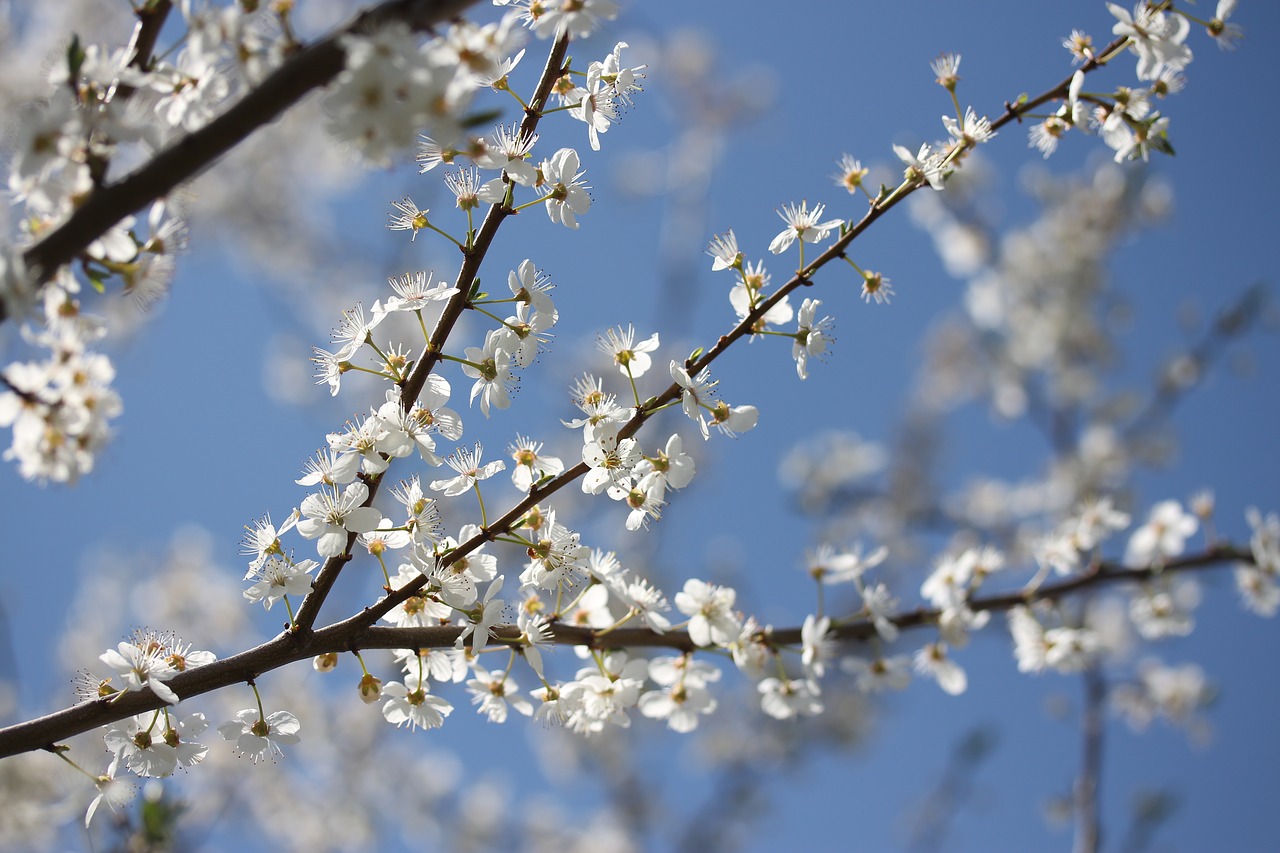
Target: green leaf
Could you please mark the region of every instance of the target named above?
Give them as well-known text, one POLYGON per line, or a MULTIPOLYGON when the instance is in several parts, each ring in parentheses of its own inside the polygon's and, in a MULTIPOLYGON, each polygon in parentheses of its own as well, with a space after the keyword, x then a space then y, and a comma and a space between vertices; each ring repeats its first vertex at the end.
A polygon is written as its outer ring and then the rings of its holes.
POLYGON ((71 42, 68 46, 66 54, 69 73, 69 79, 74 90, 74 88, 80 76, 80 72, 83 64, 86 58, 86 54, 77 35, 73 34, 71 42))
POLYGON ((499 109, 493 109, 474 113, 463 118, 461 123, 464 128, 469 129, 479 126, 483 126, 487 127, 497 122, 503 115, 503 111, 499 109))

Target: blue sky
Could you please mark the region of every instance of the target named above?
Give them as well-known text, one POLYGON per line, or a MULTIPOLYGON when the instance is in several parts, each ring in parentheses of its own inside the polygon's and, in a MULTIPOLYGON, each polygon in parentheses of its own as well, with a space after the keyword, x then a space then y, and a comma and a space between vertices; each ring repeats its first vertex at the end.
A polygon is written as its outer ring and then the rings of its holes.
MULTIPOLYGON (((882 4, 793 3, 788 5, 655 2, 635 6, 576 56, 601 55, 619 38, 652 65, 646 91, 593 159, 578 125, 558 124, 546 141, 579 146, 597 193, 580 233, 567 233, 531 210, 505 233, 485 274, 493 283, 527 256, 554 275, 562 318, 555 347, 526 377, 513 410, 487 423, 463 410, 469 433, 496 450, 527 429, 571 454, 574 438, 555 423, 567 415, 562 387, 589 365, 593 334, 620 322, 663 333, 663 356, 680 357, 729 328, 726 288, 702 253, 708 237, 732 227, 750 257, 759 257, 780 225, 773 208, 793 200, 844 202, 829 180, 841 152, 889 165, 891 142, 913 146, 942 134, 937 117, 951 108, 927 66, 943 50, 963 53, 961 101, 991 115, 1021 91, 1038 92, 1067 74, 1069 58, 1057 43, 1076 26, 1105 43, 1112 19, 1102 4, 916 2, 909 14, 882 4), (693 221, 678 221, 660 198, 620 198, 622 180, 657 180, 644 164, 670 157, 680 118, 652 45, 681 29, 699 33, 716 55, 706 74, 744 81, 749 118, 729 129, 693 221), (680 260, 665 288, 655 265, 661 240, 680 260)), ((282 518, 304 495, 292 482, 302 461, 352 412, 366 410, 371 386, 350 383, 336 403, 317 392, 305 407, 283 405, 263 387, 263 363, 279 324, 295 329, 299 360, 326 339, 285 316, 296 307, 226 263, 229 247, 202 241, 198 226, 172 295, 148 329, 115 351, 126 412, 95 473, 75 488, 32 488, 0 468, 10 552, 0 582, 10 656, 0 673, 17 674, 22 706, 34 712, 66 701, 68 675, 57 670, 56 640, 67 623, 69 591, 101 551, 158 554, 176 527, 195 523, 210 531, 216 561, 235 568, 242 525, 266 511, 282 518)), ((774 484, 779 456, 804 435, 840 426, 882 443, 892 440, 930 323, 959 306, 964 285, 946 275, 926 236, 897 210, 857 244, 859 261, 892 277, 898 293, 890 306, 865 306, 847 280, 819 278, 816 294, 837 320, 837 345, 806 383, 797 383, 787 342, 762 341, 719 362, 715 371, 726 400, 760 406, 761 426, 735 441, 711 441, 695 487, 677 497, 648 544, 637 547, 610 506, 583 524, 592 544, 629 548, 671 578, 712 575, 738 565, 743 607, 776 624, 799 624, 810 605, 799 572, 816 525, 796 514, 774 484)), ((1007 641, 994 632, 963 653, 971 690, 954 700, 922 681, 878 706, 871 737, 856 750, 820 756, 767 784, 762 818, 750 828, 746 850, 789 849, 838 840, 870 850, 901 849, 910 812, 936 782, 954 743, 978 725, 998 732, 997 750, 976 774, 973 800, 956 819, 944 849, 970 851, 1062 848, 1069 838, 1046 827, 1040 806, 1069 788, 1081 750, 1073 721, 1054 720, 1045 708, 1059 695, 1077 708, 1082 687, 1075 677, 1017 675, 1007 641)), ((1135 318, 1120 345, 1125 376, 1140 382, 1183 340, 1177 315, 1189 301, 1210 315, 1250 284, 1272 277, 1276 256, 1270 205, 1280 186, 1260 149, 1279 129, 1255 82, 1275 78, 1280 13, 1273 4, 1245 3, 1238 15, 1249 36, 1229 55, 1195 32, 1188 90, 1168 104, 1177 157, 1152 163, 1174 189, 1174 216, 1119 251, 1110 270, 1135 318)), ((1195 635, 1156 649, 1166 660, 1199 662, 1220 689, 1207 749, 1158 724, 1140 738, 1114 719, 1108 726, 1103 816, 1115 842, 1134 792, 1165 785, 1183 804, 1157 838, 1169 849, 1263 850, 1274 837, 1269 811, 1280 782, 1280 740, 1274 730, 1276 624, 1243 613, 1225 570, 1208 577, 1195 635)), ((1255 333, 1226 360, 1252 359, 1251 376, 1219 369, 1173 415, 1181 447, 1166 467, 1136 477, 1137 507, 1212 487, 1218 496, 1218 530, 1235 541, 1245 537, 1244 508, 1280 509, 1274 441, 1280 422, 1276 388, 1280 349, 1273 331, 1255 333)), ((389 198, 436 193, 434 181, 406 167, 372 174, 340 207, 344 228, 368 230, 370 247, 387 254, 385 275, 398 275, 406 262, 447 272, 450 256, 419 241, 411 251, 381 232, 389 198)), ((979 412, 958 419, 946 449, 955 483, 986 470, 1011 475, 1044 459, 1034 439, 979 412)), ((468 720, 464 695, 443 734, 495 772, 519 775, 536 731, 518 722, 502 733, 468 720)), ((1018 188, 1019 171, 1042 162, 1012 126, 989 145, 1003 224, 1023 222, 1031 209, 1018 188)), ((637 721, 657 737, 651 761, 673 803, 696 801, 708 782, 691 755, 692 744, 637 721)), ((1044 166, 1059 175, 1079 168, 1102 147, 1097 139, 1075 138, 1044 166)), ((545 792, 570 811, 582 788, 545 792)), ((1129 82, 1132 63, 1123 57, 1104 80, 1129 82)), ((376 278, 350 296, 368 304, 381 295, 376 278)), ((213 638, 192 638, 225 655, 239 649, 213 638)), ((279 619, 253 613, 260 630, 270 632, 279 619)), ((455 401, 461 411, 466 384, 454 373, 455 401)))

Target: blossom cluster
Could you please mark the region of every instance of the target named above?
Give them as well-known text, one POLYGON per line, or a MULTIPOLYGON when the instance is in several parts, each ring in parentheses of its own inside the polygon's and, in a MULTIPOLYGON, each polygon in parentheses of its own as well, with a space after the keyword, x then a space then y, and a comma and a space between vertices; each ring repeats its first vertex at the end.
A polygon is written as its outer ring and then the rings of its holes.
MULTIPOLYGON (((732 438, 757 426, 758 408, 724 402, 707 353, 660 360, 661 338, 620 324, 601 333, 596 347, 627 384, 619 394, 588 372, 568 389, 575 415, 561 423, 580 434, 572 469, 536 439, 518 433, 505 460, 485 461, 482 443, 461 444, 465 429, 439 365, 453 361, 469 383, 468 402, 488 418, 511 406, 522 375, 550 345, 558 317, 549 277, 527 258, 506 275, 509 295, 484 292, 475 273, 487 244, 477 238, 475 211, 510 215, 542 204, 551 220, 575 231, 592 205, 579 153, 568 146, 536 158, 536 122, 500 126, 477 138, 465 118, 484 89, 515 96, 530 117, 555 111, 520 99, 509 84, 527 36, 580 39, 617 10, 609 0, 497 4, 510 8, 496 24, 457 22, 425 41, 401 24, 339 39, 346 60, 326 99, 331 132, 373 162, 386 162, 417 139, 421 172, 439 171, 466 225, 459 235, 408 197, 393 203, 391 231, 439 234, 465 257, 455 284, 422 270, 388 280, 392 296, 344 310, 329 349, 315 349, 316 380, 336 396, 353 370, 384 382, 381 401, 330 434, 296 482, 309 491, 278 527, 265 515, 246 530, 246 600, 269 609, 283 600, 292 633, 310 631, 294 600, 317 602, 359 545, 381 567, 384 593, 364 611, 397 630, 450 629, 453 647, 401 649, 395 679, 382 680, 361 660, 357 694, 395 727, 437 729, 455 708, 441 691, 457 684, 490 722, 527 715, 588 736, 631 725, 632 711, 688 733, 720 704, 712 689, 723 673, 706 659, 719 652, 754 683, 762 713, 779 720, 820 714, 828 681, 841 676, 863 693, 904 688, 915 671, 954 695, 966 691, 969 677, 953 655, 1004 609, 1019 670, 1077 672, 1106 652, 1104 633, 1061 606, 1048 574, 1073 578, 1102 567, 1101 543, 1132 523, 1107 497, 1087 502, 1035 543, 1035 572, 1017 606, 980 596, 990 576, 1011 574, 1013 560, 994 546, 962 547, 943 553, 919 589, 928 624, 938 635, 911 651, 900 651, 905 618, 889 582, 871 576, 889 552, 822 545, 807 560, 818 603, 798 630, 775 629, 739 609, 737 590, 693 577, 671 599, 609 552, 586 545, 567 511, 544 500, 568 482, 627 506, 625 529, 637 532, 661 517, 672 492, 690 485, 697 468, 678 431, 649 453, 637 434, 651 416, 677 405, 706 441, 714 430, 732 438), (507 467, 519 500, 500 522, 491 520, 483 494, 507 467), (608 636, 638 626, 680 653, 647 657, 608 636), (390 470, 415 458, 444 476, 406 475, 391 492, 393 510, 374 505, 390 470), (579 630, 572 676, 550 672, 546 658, 570 628, 579 630), (858 606, 832 616, 824 590, 844 583, 854 588, 858 606), (450 337, 465 311, 486 327, 467 347, 450 337), (457 523, 454 516, 474 493, 481 523, 457 523), (640 393, 664 365, 670 386, 640 393), (407 324, 421 340, 393 340, 407 324), (838 640, 865 640, 855 652, 838 640)), ((139 109, 162 117, 161 138, 199 128, 228 100, 231 86, 217 71, 235 47, 243 81, 254 82, 282 58, 286 35, 266 41, 239 9, 219 19, 216 39, 207 18, 195 19, 177 63, 139 71, 93 50, 67 71, 76 93, 56 139, 90 147, 38 162, 34 136, 15 165, 33 236, 65 218, 92 175, 76 159, 111 158, 119 141, 140 139, 146 122, 130 118, 139 109), (121 113, 104 91, 117 80, 153 96, 136 96, 121 113), (94 128, 69 130, 93 114, 94 128)), ((102 327, 78 311, 78 282, 65 266, 42 288, 43 312, 27 339, 54 352, 47 362, 6 367, 0 424, 14 426, 13 456, 29 478, 68 480, 88 470, 118 408, 109 361, 84 349, 102 327)), ((770 254, 799 253, 795 278, 776 287, 762 261, 748 264, 732 229, 711 241, 712 269, 736 276, 729 295, 737 337, 783 336, 802 381, 833 342, 833 320, 812 297, 793 309, 788 298, 830 260, 843 259, 855 270, 865 301, 883 305, 894 291, 884 274, 860 267, 846 254, 857 224, 805 199, 778 211, 785 228, 767 245, 770 254), (835 237, 818 261, 804 255, 835 237)), ((173 638, 142 634, 101 656, 123 687, 97 680, 95 699, 149 689, 165 707, 111 723, 103 735, 113 759, 89 817, 121 767, 139 776, 165 776, 205 758, 203 713, 179 713, 171 679, 214 658, 173 638)), ((1162 147, 1167 121, 1142 104, 1177 88, 1175 78, 1190 59, 1187 18, 1140 4, 1132 15, 1112 5, 1118 35, 1139 55, 1139 79, 1157 81, 1149 95, 1118 95, 1109 105, 1083 91, 1081 70, 1032 141, 1048 154, 1062 129, 1089 120, 1122 160, 1162 147)), ((1127 616, 1146 639, 1182 635, 1192 630, 1196 590, 1159 573, 1182 555, 1211 510, 1165 501, 1130 535, 1122 562, 1143 575, 1127 616)), ((883 211, 916 189, 944 190, 977 145, 995 137, 993 123, 956 99, 960 58, 949 53, 932 65, 956 112, 943 118, 946 140, 894 151, 905 166, 901 184, 870 194, 861 162, 844 154, 835 182, 883 211)), ((626 67, 620 43, 584 72, 561 68, 549 88, 567 118, 584 123, 594 151, 639 90, 645 66, 626 67)), ((88 248, 89 257, 141 299, 159 290, 182 229, 158 204, 143 240, 126 219, 88 248)), ((1280 609, 1280 521, 1252 512, 1252 558, 1235 576, 1250 609, 1269 616, 1280 609)), ((216 729, 254 762, 278 756, 299 738, 301 723, 291 711, 266 712, 259 701, 216 729)), ((1151 666, 1123 704, 1132 720, 1178 714, 1203 696, 1192 675, 1151 666)), ((1072 36, 1072 51, 1094 63, 1087 36, 1072 36)), ((336 651, 314 659, 319 671, 335 669, 336 651)), ((1223 2, 1216 18, 1221 25, 1235 4, 1223 2)))
MULTIPOLYGON (((1163 5, 1137 2, 1131 11, 1115 3, 1106 4, 1116 21, 1111 32, 1123 40, 1121 47, 1137 54, 1136 76, 1141 86, 1119 86, 1110 94, 1083 92, 1084 74, 1079 71, 1071 78, 1068 94, 1058 110, 1030 129, 1030 144, 1048 157, 1055 151, 1062 136, 1074 127, 1098 135, 1113 152, 1116 163, 1133 159, 1147 160, 1151 150, 1173 153, 1168 138, 1169 118, 1156 109, 1156 103, 1186 87, 1185 70, 1194 57, 1191 49, 1185 42, 1191 30, 1192 17, 1182 10, 1168 10, 1163 5)), ((1244 34, 1238 26, 1227 22, 1237 6, 1237 0, 1219 0, 1212 18, 1202 24, 1220 46, 1229 50, 1244 34)), ((1077 63, 1104 63, 1115 54, 1101 54, 1088 34, 1076 29, 1062 42, 1077 63)))

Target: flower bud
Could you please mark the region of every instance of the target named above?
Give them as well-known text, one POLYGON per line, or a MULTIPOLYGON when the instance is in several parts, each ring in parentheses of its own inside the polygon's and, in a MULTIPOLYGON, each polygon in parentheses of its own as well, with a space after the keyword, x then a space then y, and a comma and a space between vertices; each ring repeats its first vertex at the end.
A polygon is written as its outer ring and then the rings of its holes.
POLYGON ((362 701, 367 704, 371 704, 377 701, 381 695, 382 684, 381 680, 371 674, 367 673, 361 678, 358 687, 362 701))

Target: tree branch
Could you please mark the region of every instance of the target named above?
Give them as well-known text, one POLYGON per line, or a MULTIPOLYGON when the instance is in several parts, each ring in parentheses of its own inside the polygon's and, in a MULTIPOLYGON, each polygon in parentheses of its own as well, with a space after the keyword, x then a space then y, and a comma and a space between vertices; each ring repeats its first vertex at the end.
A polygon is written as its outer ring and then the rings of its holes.
MULTIPOLYGON (((113 183, 101 186, 61 225, 24 252, 24 262, 41 287, 59 267, 70 262, 113 225, 200 174, 257 129, 273 121, 309 93, 330 83, 343 69, 346 55, 338 42, 344 35, 370 33, 392 22, 403 22, 420 32, 453 17, 479 0, 389 0, 357 16, 351 23, 291 57, 260 84, 206 126, 179 139, 129 175, 113 183)), ((5 306, 0 302, 0 322, 6 319, 5 306)))
MULTIPOLYGON (((448 302, 431 336, 401 388, 401 406, 407 413, 415 406, 429 374, 439 362, 446 342, 467 306, 472 283, 476 278, 499 227, 512 211, 495 203, 490 208, 469 249, 464 249, 464 259, 455 281, 457 292, 448 302)), ((554 84, 562 74, 569 41, 568 35, 557 38, 551 50, 520 129, 520 136, 533 137, 554 84)), ((313 590, 304 599, 295 622, 297 629, 304 632, 310 630, 326 597, 343 565, 351 559, 356 535, 350 534, 343 554, 327 560, 313 583, 313 590)), ((382 615, 417 590, 427 579, 423 576, 420 584, 416 581, 397 591, 403 597, 386 605, 384 610, 366 609, 364 625, 372 625, 382 615)), ((487 540, 483 534, 465 543, 441 560, 442 565, 448 565, 479 547, 487 540)), ((386 471, 368 479, 369 494, 364 505, 371 506, 386 471)), ((514 517, 505 526, 493 525, 503 532, 514 524, 514 517)), ((580 464, 579 476, 587 470, 586 464, 580 464)))
MULTIPOLYGON (((372 649, 453 648, 463 628, 456 626, 421 628, 369 627, 365 612, 305 635, 286 632, 252 649, 178 675, 165 683, 184 699, 255 679, 274 669, 324 653, 372 649)), ((73 736, 133 715, 160 708, 165 704, 148 689, 90 701, 39 718, 0 729, 0 758, 39 749, 48 749, 73 736)), ((1254 563, 1252 553, 1246 548, 1225 545, 1167 562, 1163 567, 1127 568, 1104 562, 1090 573, 1042 587, 1031 595, 1020 592, 972 599, 971 610, 999 612, 1038 601, 1054 601, 1088 589, 1118 583, 1139 582, 1170 573, 1197 570, 1239 562, 1254 563)), ((658 632, 643 628, 621 628, 611 631, 552 623, 555 644, 600 649, 629 648, 664 648, 690 652, 698 650, 685 631, 658 632)), ((858 618, 831 628, 835 638, 847 641, 867 640, 876 634, 875 624, 858 618)), ((894 616, 890 621, 905 630, 935 625, 941 614, 940 610, 922 608, 894 616)), ((801 645, 801 627, 767 631, 760 639, 776 647, 801 645)), ((510 624, 498 626, 492 631, 497 641, 519 648, 520 629, 510 624)))

